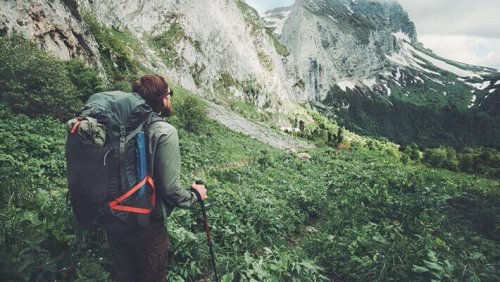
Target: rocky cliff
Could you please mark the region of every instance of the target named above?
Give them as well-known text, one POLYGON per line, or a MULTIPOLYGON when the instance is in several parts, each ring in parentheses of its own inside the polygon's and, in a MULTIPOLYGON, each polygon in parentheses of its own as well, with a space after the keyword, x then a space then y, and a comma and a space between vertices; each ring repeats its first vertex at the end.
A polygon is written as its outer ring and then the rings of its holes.
MULTIPOLYGON (((0 34, 19 32, 39 43, 40 47, 64 59, 81 58, 105 72, 115 63, 113 56, 126 56, 124 67, 127 71, 130 60, 141 63, 143 70, 163 74, 175 83, 203 96, 220 102, 229 99, 239 99, 256 105, 262 110, 276 113, 282 117, 294 112, 296 104, 310 102, 323 112, 350 128, 362 133, 388 137, 400 142, 416 141, 425 145, 447 143, 500 145, 500 130, 497 125, 500 85, 500 77, 496 70, 468 65, 440 58, 419 44, 414 25, 397 1, 381 0, 297 0, 293 6, 266 11, 262 20, 255 10, 240 0, 189 1, 185 0, 112 0, 4 0, 0 8, 0 34), (113 54, 101 37, 118 37, 125 46, 124 54, 113 54), (94 20, 107 28, 98 35, 92 28, 94 20)), ((283 117, 278 123, 288 123, 283 117)))
POLYGON ((0 8, 0 34, 4 35, 13 32, 18 32, 31 39, 37 41, 42 49, 46 50, 63 59, 77 58, 78 57, 90 63, 97 65, 99 64, 99 55, 98 46, 93 37, 86 28, 82 26, 82 21, 76 0, 56 1, 25 1, 21 0, 17 1, 2 1, 0 8))
POLYGON ((269 11, 263 14, 264 21, 286 47, 297 61, 299 75, 303 78, 308 98, 319 110, 360 133, 386 137, 402 143, 416 142, 426 146, 448 144, 461 146, 473 143, 499 147, 500 131, 494 120, 499 118, 492 110, 498 104, 499 76, 496 70, 468 65, 441 58, 422 46, 418 41, 415 27, 402 7, 395 1, 368 0, 297 0, 293 6, 269 11))
POLYGON ((380 74, 388 71, 389 65, 385 55, 393 52, 399 48, 398 44, 392 34, 398 32, 407 34, 412 44, 416 42, 416 33, 414 24, 409 20, 407 14, 397 2, 381 2, 361 0, 357 1, 343 0, 328 1, 320 0, 299 0, 290 9, 290 13, 281 30, 280 39, 289 49, 294 58, 298 61, 300 73, 306 78, 308 92, 313 99, 323 100, 333 85, 338 85, 344 89, 355 84, 371 86, 375 83, 374 79, 380 74))
POLYGON ((144 50, 136 56, 147 69, 164 74, 176 83, 205 97, 212 98, 229 94, 273 112, 287 112, 293 100, 300 98, 300 89, 294 86, 299 79, 293 66, 286 57, 286 53, 280 52, 277 40, 264 26, 255 10, 239 0, 190 1, 185 0, 165 1, 126 0, 116 1, 94 0, 40 0, 18 1, 4 1, 0 9, 0 28, 2 33, 19 32, 39 42, 40 47, 64 59, 79 57, 99 67, 100 63, 99 46, 87 27, 83 18, 89 15, 113 30, 130 32, 137 39, 144 50), (169 37, 173 30, 177 36, 174 40, 167 41, 173 46, 161 46, 163 41, 153 39, 169 37))

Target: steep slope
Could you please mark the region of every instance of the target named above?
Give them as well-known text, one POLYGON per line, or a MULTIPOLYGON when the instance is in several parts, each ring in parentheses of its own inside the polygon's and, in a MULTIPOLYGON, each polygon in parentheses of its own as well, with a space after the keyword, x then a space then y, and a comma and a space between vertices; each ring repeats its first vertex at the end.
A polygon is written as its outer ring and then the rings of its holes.
POLYGON ((214 98, 235 97, 273 112, 287 112, 301 89, 294 87, 298 79, 292 63, 287 62, 285 51, 279 49, 280 45, 274 37, 261 22, 256 11, 240 0, 227 1, 223 0, 194 2, 185 0, 167 1, 149 1, 59 0, 53 1, 39 0, 21 1, 8 0, 0 9, 0 28, 4 34, 18 31, 39 42, 41 47, 65 59, 79 57, 92 64, 99 65, 102 48, 90 33, 84 20, 86 16, 93 17, 115 32, 131 33, 141 50, 130 49, 130 55, 147 69, 164 74, 176 83, 205 97, 214 98))
POLYGON ((33 39, 38 42, 41 48, 50 52, 62 59, 79 58, 96 65, 99 65, 99 54, 98 45, 87 29, 83 26, 81 17, 76 0, 38 1, 31 0, 27 1, 2 1, 0 8, 0 35, 16 32, 23 34, 27 38, 33 39))
POLYGON ((466 144, 499 146, 500 130, 497 124, 498 100, 495 88, 499 76, 496 70, 468 65, 440 58, 425 48, 418 42, 414 24, 409 19, 407 14, 396 1, 352 0, 298 0, 292 7, 264 13, 264 20, 297 60, 299 72, 304 80, 309 99, 322 111, 361 133, 387 137, 402 143, 416 142, 424 146, 437 145, 442 143, 460 147, 466 144))

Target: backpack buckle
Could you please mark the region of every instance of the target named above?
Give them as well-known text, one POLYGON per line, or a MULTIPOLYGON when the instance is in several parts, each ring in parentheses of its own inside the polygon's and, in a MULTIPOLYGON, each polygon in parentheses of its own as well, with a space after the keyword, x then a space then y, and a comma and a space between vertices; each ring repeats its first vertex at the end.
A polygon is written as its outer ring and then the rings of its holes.
POLYGON ((121 137, 125 138, 126 136, 126 131, 125 127, 121 126, 120 129, 120 137, 121 137))

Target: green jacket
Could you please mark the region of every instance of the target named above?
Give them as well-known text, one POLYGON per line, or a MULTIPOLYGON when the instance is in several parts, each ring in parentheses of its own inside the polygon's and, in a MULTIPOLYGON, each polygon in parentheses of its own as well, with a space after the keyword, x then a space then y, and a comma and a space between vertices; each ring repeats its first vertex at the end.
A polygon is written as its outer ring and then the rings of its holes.
POLYGON ((172 125, 166 122, 155 122, 149 126, 147 133, 149 144, 150 168, 153 173, 152 177, 155 183, 158 198, 158 202, 161 206, 162 216, 166 219, 170 214, 174 207, 189 207, 198 201, 197 196, 193 193, 181 187, 180 182, 181 159, 180 155, 179 142, 177 131, 172 125))

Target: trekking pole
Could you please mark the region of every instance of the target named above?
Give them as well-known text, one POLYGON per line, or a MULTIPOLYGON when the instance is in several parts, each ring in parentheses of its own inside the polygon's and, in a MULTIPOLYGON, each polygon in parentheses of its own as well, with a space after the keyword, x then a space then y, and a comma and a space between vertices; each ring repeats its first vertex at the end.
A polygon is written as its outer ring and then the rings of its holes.
MULTIPOLYGON (((212 263, 216 281, 219 281, 218 275, 217 273, 215 255, 213 248, 212 238, 211 237, 210 228, 208 223, 208 219, 206 213, 205 204, 204 206, 204 201, 200 201, 203 217, 203 221, 205 232, 206 230, 208 245, 210 250, 212 263)), ((203 181, 199 180, 198 179, 195 183, 200 185, 204 185, 203 181)))

